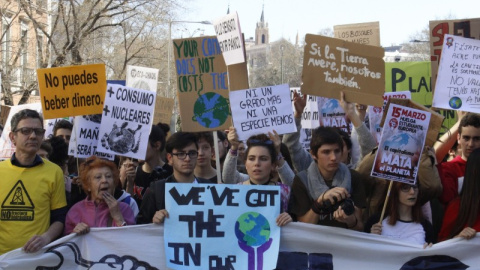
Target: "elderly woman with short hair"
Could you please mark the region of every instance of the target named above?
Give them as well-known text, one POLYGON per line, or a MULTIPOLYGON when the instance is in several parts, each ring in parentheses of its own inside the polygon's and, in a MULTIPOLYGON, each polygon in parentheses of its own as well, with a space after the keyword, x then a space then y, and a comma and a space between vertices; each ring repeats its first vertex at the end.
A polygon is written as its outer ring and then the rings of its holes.
POLYGON ((65 234, 75 233, 80 234, 88 233, 91 227, 118 227, 135 224, 134 214, 129 205, 122 202, 118 202, 113 196, 115 188, 119 182, 119 172, 116 166, 113 162, 105 160, 92 156, 83 163, 80 168, 80 180, 83 188, 87 195, 87 198, 75 204, 68 212, 65 224, 65 234))

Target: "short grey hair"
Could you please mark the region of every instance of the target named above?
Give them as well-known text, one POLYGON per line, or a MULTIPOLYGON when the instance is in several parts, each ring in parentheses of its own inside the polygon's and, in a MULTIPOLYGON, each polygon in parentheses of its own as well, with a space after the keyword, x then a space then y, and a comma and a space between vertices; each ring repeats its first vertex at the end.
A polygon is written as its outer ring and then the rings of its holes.
POLYGON ((11 130, 14 131, 16 130, 18 125, 21 120, 28 118, 39 119, 43 129, 43 119, 42 117, 37 111, 29 109, 25 109, 18 112, 12 117, 10 122, 11 124, 11 130))

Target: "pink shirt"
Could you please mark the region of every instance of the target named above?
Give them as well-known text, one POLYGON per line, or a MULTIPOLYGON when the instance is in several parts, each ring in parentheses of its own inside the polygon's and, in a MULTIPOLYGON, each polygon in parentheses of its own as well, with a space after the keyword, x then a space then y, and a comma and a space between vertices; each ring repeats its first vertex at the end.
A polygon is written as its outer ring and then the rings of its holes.
MULTIPOLYGON (((114 220, 111 218, 109 209, 107 204, 103 202, 98 205, 95 205, 94 201, 92 201, 87 198, 77 203, 68 211, 65 224, 64 235, 67 235, 71 233, 77 224, 81 222, 85 223, 91 227, 107 227, 108 221, 110 218, 112 226, 119 226, 122 224, 116 224, 114 220)), ((130 207, 126 203, 118 202, 120 210, 127 225, 136 225, 134 214, 130 207)))

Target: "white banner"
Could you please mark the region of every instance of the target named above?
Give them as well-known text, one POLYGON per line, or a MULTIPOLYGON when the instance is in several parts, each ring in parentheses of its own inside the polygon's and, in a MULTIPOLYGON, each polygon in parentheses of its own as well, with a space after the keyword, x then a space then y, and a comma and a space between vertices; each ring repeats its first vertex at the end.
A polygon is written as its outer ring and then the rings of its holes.
MULTIPOLYGON (((340 228, 320 226, 297 222, 282 227, 279 260, 277 264, 277 269, 308 269, 312 270, 329 269, 366 269, 370 270, 401 269, 480 269, 480 258, 477 253, 480 248, 480 236, 467 241, 461 238, 457 238, 436 244, 424 250, 422 246, 400 242, 377 235, 357 232, 340 228)), ((28 254, 18 249, 0 256, 0 269, 121 269, 125 270, 136 269, 166 269, 165 254, 163 243, 163 225, 144 225, 115 228, 92 228, 89 234, 77 237, 71 234, 51 244, 34 254, 28 254)), ((209 268, 211 269, 228 269, 230 268, 209 268)))

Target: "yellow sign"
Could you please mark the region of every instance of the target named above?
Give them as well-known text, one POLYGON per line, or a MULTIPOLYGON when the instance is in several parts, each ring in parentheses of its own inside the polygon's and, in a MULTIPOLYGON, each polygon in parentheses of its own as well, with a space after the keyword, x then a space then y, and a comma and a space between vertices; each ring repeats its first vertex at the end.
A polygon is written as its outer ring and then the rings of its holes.
POLYGON ((43 69, 38 69, 37 74, 44 118, 49 119, 81 115, 100 114, 102 113, 107 83, 106 80, 105 64, 92 64, 94 65, 73 66, 43 69))

